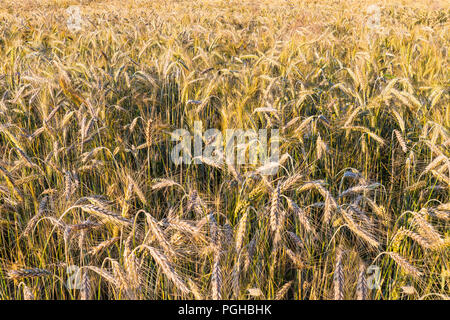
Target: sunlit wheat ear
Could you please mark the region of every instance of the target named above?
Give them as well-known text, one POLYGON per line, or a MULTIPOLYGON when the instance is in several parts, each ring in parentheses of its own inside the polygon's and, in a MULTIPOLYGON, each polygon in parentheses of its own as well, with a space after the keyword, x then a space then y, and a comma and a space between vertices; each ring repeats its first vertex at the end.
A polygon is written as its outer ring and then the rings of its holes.
POLYGON ((134 235, 132 231, 125 241, 123 256, 124 256, 124 265, 128 280, 130 284, 130 288, 138 294, 140 290, 140 286, 142 282, 140 272, 140 262, 133 251, 132 244, 134 235))
POLYGON ((131 180, 129 175, 125 176, 127 177, 122 178, 126 187, 124 189, 124 193, 123 197, 120 202, 121 210, 121 211, 120 215, 125 218, 129 218, 130 203, 129 205, 129 203, 133 195, 133 184, 131 180))
POLYGON ((430 214, 438 218, 439 219, 446 221, 450 221, 450 212, 447 211, 447 212, 435 209, 434 210, 430 210, 430 214))
POLYGON ((38 215, 40 216, 44 214, 47 210, 47 206, 49 201, 49 197, 48 196, 44 196, 39 203, 38 211, 38 215))
POLYGON ((30 268, 26 269, 21 269, 9 270, 7 274, 10 279, 17 280, 31 278, 35 278, 51 276, 52 274, 48 270, 37 268, 30 268))
POLYGON ((13 224, 14 224, 14 223, 8 220, 4 219, 1 219, 0 217, 0 230, 1 228, 6 226, 7 227, 13 224))
POLYGON ((305 246, 302 240, 294 233, 290 231, 288 231, 287 234, 289 237, 297 247, 299 249, 304 249, 305 247, 305 246))
POLYGON ((190 195, 187 206, 187 211, 191 210, 192 209, 198 217, 202 217, 204 216, 203 209, 205 206, 202 201, 196 190, 193 190, 190 195))
POLYGON ((425 248, 429 249, 433 247, 427 240, 418 234, 410 230, 408 230, 403 227, 401 227, 397 232, 395 236, 394 235, 395 240, 400 240, 405 236, 410 238, 415 241, 421 246, 425 248))
POLYGON ((323 217, 323 223, 324 225, 328 225, 330 221, 332 213, 333 208, 336 208, 337 206, 332 196, 328 194, 327 195, 325 198, 325 201, 323 217))
POLYGON ((233 267, 232 276, 231 274, 232 280, 232 286, 233 294, 235 299, 238 298, 240 290, 240 284, 241 268, 243 256, 243 252, 239 252, 238 255, 237 260, 234 266, 233 267))
POLYGON ((428 214, 435 216, 439 219, 441 219, 445 221, 450 221, 450 202, 448 203, 442 204, 436 207, 437 208, 430 209, 428 210, 428 214))
POLYGON ((322 139, 319 133, 316 142, 316 152, 317 158, 318 160, 322 159, 323 155, 324 155, 327 153, 327 149, 328 149, 326 144, 322 139))
POLYGON ((440 172, 447 169, 443 167, 445 166, 442 166, 438 171, 436 170, 431 170, 432 175, 437 179, 440 181, 444 182, 445 184, 450 185, 450 179, 447 174, 443 174, 440 172))
POLYGON ((356 291, 358 300, 366 300, 367 298, 367 291, 368 291, 366 275, 366 268, 364 264, 360 263, 359 273, 358 275, 357 286, 356 291))
POLYGON ((245 200, 243 201, 239 201, 236 206, 234 211, 236 216, 240 216, 241 215, 246 211, 250 204, 249 201, 245 201, 245 200))
POLYGON ((415 223, 417 227, 417 229, 421 235, 423 237, 433 244, 438 244, 442 242, 442 239, 439 233, 434 229, 432 225, 427 222, 424 218, 421 213, 413 212, 414 220, 415 223))
MULTIPOLYGON (((353 213, 353 215, 359 219, 359 223, 361 227, 365 229, 369 233, 371 230, 372 232, 377 228, 375 228, 373 220, 369 218, 369 214, 365 211, 359 206, 359 200, 358 200, 353 203, 346 206, 346 209, 353 213)), ((358 197, 358 198, 362 199, 362 196, 358 197)))
POLYGON ((67 226, 65 223, 56 218, 52 216, 43 216, 36 222, 39 223, 39 221, 48 221, 54 226, 59 229, 64 230, 67 226))
POLYGON ((326 224, 328 223, 330 218, 331 218, 331 210, 334 210, 338 208, 336 201, 330 192, 323 186, 324 182, 320 180, 318 181, 314 181, 308 182, 302 185, 298 190, 301 192, 308 191, 306 190, 316 189, 321 195, 325 200, 325 208, 324 212, 323 223, 326 224))
POLYGON ((295 266, 295 267, 299 269, 303 269, 305 266, 305 265, 302 260, 299 254, 296 253, 289 249, 285 249, 286 251, 286 253, 295 266))
POLYGON ((35 168, 39 171, 43 173, 42 168, 37 165, 34 163, 33 163, 31 159, 21 148, 17 147, 14 149, 19 152, 18 153, 22 159, 23 159, 27 166, 34 168, 35 168))
POLYGON ((72 228, 69 226, 67 226, 64 230, 63 237, 64 241, 64 245, 66 254, 68 254, 69 249, 70 245, 70 240, 72 237, 72 228))
POLYGON ((152 182, 154 182, 152 186, 152 190, 158 190, 166 188, 173 186, 177 186, 183 189, 181 185, 174 181, 169 179, 156 179, 152 182))
POLYGON ((236 238, 236 251, 238 252, 241 250, 244 238, 246 234, 247 223, 248 217, 248 210, 246 210, 241 218, 237 229, 236 238))
POLYGON ((201 232, 204 227, 208 225, 209 220, 209 216, 205 216, 199 220, 197 220, 195 224, 195 229, 198 231, 196 232, 201 232))
POLYGON ((27 238, 35 227, 36 223, 41 219, 41 215, 35 215, 29 220, 23 232, 23 236, 27 238))
POLYGON ((75 208, 79 207, 84 211, 93 215, 94 215, 111 223, 116 224, 127 226, 131 226, 132 222, 128 219, 127 219, 116 213, 114 213, 103 208, 93 205, 88 204, 84 205, 76 205, 71 208, 75 208))
POLYGON ((386 254, 390 256, 406 273, 416 278, 420 277, 423 274, 419 270, 412 265, 403 257, 397 253, 393 252, 383 252, 386 254))
POLYGON ((272 280, 274 276, 275 275, 275 271, 279 265, 280 260, 280 251, 281 253, 280 247, 276 244, 278 243, 274 241, 275 243, 270 253, 269 262, 270 260, 269 271, 269 276, 272 280))
POLYGON ((294 281, 289 281, 281 287, 278 291, 275 296, 275 300, 281 300, 283 299, 290 288, 293 282, 294 281))
POLYGON ((69 171, 65 171, 65 181, 64 196, 66 200, 67 201, 76 191, 78 187, 79 183, 79 182, 76 176, 74 175, 69 171))
POLYGON ((343 285, 344 287, 344 279, 342 261, 343 253, 341 249, 337 247, 336 252, 335 267, 333 276, 334 294, 334 300, 343 300, 344 298, 343 285))
POLYGON ((444 203, 439 205, 439 206, 436 207, 436 209, 444 211, 449 211, 450 213, 450 202, 446 203, 444 203))
POLYGON ((405 191, 411 192, 416 191, 423 188, 427 186, 427 183, 424 181, 420 181, 411 185, 406 188, 405 187, 405 191))
POLYGON ((339 198, 363 192, 364 191, 374 190, 375 189, 381 185, 378 183, 373 183, 375 184, 367 185, 361 185, 353 187, 350 188, 342 192, 339 196, 339 198))
POLYGON ((148 119, 146 125, 145 130, 145 134, 147 147, 151 147, 153 143, 153 121, 152 119, 148 119))
POLYGON ((97 255, 99 253, 105 249, 108 248, 120 240, 120 237, 113 237, 115 238, 108 239, 104 241, 103 241, 96 246, 90 249, 88 253, 93 256, 97 255))
POLYGON ((20 201, 24 200, 23 199, 23 195, 22 191, 18 188, 15 182, 15 181, 11 175, 6 169, 1 166, 0 167, 0 174, 1 172, 3 176, 6 181, 7 185, 12 189, 12 194, 20 201))
POLYGON ((151 232, 151 234, 155 236, 158 241, 158 242, 164 250, 165 254, 169 255, 171 257, 175 257, 175 253, 163 232, 158 224, 158 221, 155 219, 148 213, 143 210, 139 211, 140 212, 144 212, 146 216, 147 223, 149 224, 150 228, 149 232, 151 232))
POLYGON ((198 240, 205 241, 205 238, 198 228, 189 221, 182 220, 178 218, 169 218, 168 228, 174 229, 180 231, 189 235, 192 235, 194 240, 198 240))
POLYGON ((283 192, 295 187, 298 183, 303 177, 303 175, 301 174, 291 174, 281 185, 281 192, 283 192))
POLYGON ((364 197, 364 202, 365 200, 370 207, 371 207, 373 212, 380 217, 384 219, 389 221, 390 219, 390 218, 386 213, 384 208, 379 206, 373 201, 370 199, 366 197, 364 197))
POLYGON ((166 277, 173 282, 177 289, 183 293, 187 294, 191 291, 187 287, 183 279, 177 274, 172 266, 166 257, 159 251, 155 248, 142 244, 135 249, 142 248, 148 250, 150 254, 156 262, 161 268, 166 277))
POLYGON ((398 130, 395 130, 393 131, 398 141, 400 146, 401 146, 403 152, 405 153, 409 152, 408 151, 406 143, 401 134, 398 130))
POLYGON ((355 180, 361 185, 366 185, 367 183, 367 182, 359 171, 355 169, 351 168, 351 170, 347 170, 344 174, 341 180, 341 185, 342 183, 342 181, 346 178, 350 178, 355 180))
POLYGON ((84 232, 84 231, 93 229, 98 227, 102 225, 101 224, 94 222, 90 220, 88 220, 81 223, 72 225, 67 225, 64 230, 64 240, 66 244, 66 247, 68 247, 69 241, 75 232, 80 232, 78 231, 84 232))
MULTIPOLYGON (((247 267, 253 259, 256 254, 257 248, 257 244, 259 236, 259 234, 255 234, 251 241, 249 243, 247 247, 247 251, 248 255, 247 256, 246 263, 247 267)), ((245 266, 244 269, 247 269, 245 266)))
POLYGON ((273 187, 271 182, 269 180, 267 176, 263 175, 255 175, 255 177, 260 177, 262 184, 258 189, 263 193, 271 193, 274 191, 274 187, 273 187))
POLYGON ((196 300, 204 300, 204 298, 200 291, 200 290, 193 280, 189 279, 188 280, 188 285, 190 289, 196 300))
POLYGON ((209 224, 210 233, 211 237, 212 244, 213 244, 215 248, 219 248, 220 246, 221 245, 219 235, 220 237, 219 230, 216 219, 215 220, 214 213, 212 212, 207 216, 207 220, 209 224))
POLYGON ((218 248, 216 251, 214 255, 214 261, 212 269, 211 283, 212 289, 212 299, 215 300, 221 300, 222 298, 221 290, 222 286, 222 272, 220 266, 220 257, 221 255, 218 248))
POLYGON ((80 148, 82 151, 85 141, 86 137, 85 133, 86 131, 86 127, 87 115, 83 115, 82 120, 81 118, 80 129, 80 137, 81 139, 80 144, 80 148))
POLYGON ((32 289, 23 282, 21 282, 18 287, 20 288, 22 285, 23 299, 26 300, 36 300, 36 297, 32 289))
POLYGON ((353 233, 361 238, 375 248, 378 248, 380 244, 379 243, 369 232, 361 228, 347 211, 341 208, 341 210, 340 211, 348 227, 353 233))
POLYGON ((239 183, 242 183, 242 178, 240 174, 234 165, 227 159, 225 159, 225 163, 227 166, 228 171, 232 174, 233 178, 239 183))
POLYGON ((90 279, 87 271, 84 271, 82 274, 81 280, 80 299, 81 300, 91 300, 93 295, 92 293, 92 289, 90 279))
POLYGON ((280 185, 278 185, 274 191, 272 193, 271 197, 270 218, 270 225, 273 232, 275 232, 279 227, 279 220, 280 200, 280 185))
POLYGON ((366 135, 372 139, 372 140, 376 141, 379 145, 383 146, 386 144, 385 140, 367 128, 362 126, 344 126, 346 127, 342 127, 342 129, 353 130, 362 132, 364 134, 368 134, 366 135))
POLYGON ((120 282, 117 280, 115 276, 106 270, 95 266, 86 266, 87 269, 91 270, 96 273, 104 279, 110 284, 111 284, 113 288, 116 288, 120 286, 120 282))
POLYGON ((223 231, 221 232, 222 236, 222 238, 221 240, 227 251, 228 250, 234 245, 234 231, 230 224, 227 221, 223 227, 223 231))
POLYGON ((210 166, 214 168, 222 170, 223 168, 222 163, 218 162, 211 158, 202 156, 198 156, 198 157, 193 158, 193 160, 198 160, 205 164, 206 165, 210 166))
POLYGON ((297 216, 300 223, 305 229, 305 231, 310 232, 314 235, 316 232, 312 227, 307 216, 306 215, 305 211, 296 204, 292 199, 288 198, 286 198, 288 201, 288 205, 289 207, 294 213, 297 216))
MULTIPOLYGON (((86 161, 91 160, 103 151, 108 150, 104 147, 102 145, 91 150, 86 152, 81 155, 82 159, 81 160, 83 163, 88 162, 86 161)), ((94 198, 93 196, 92 198, 94 198)))
POLYGON ((111 259, 113 274, 119 286, 124 292, 127 299, 136 299, 135 292, 130 287, 130 283, 126 273, 122 266, 121 266, 117 260, 115 260, 111 259))
POLYGON ((443 155, 439 155, 430 163, 427 166, 421 174, 421 176, 426 173, 431 171, 437 167, 439 166, 442 161, 447 160, 447 159, 448 158, 443 155))
POLYGON ((276 251, 280 248, 281 240, 282 242, 282 237, 280 228, 276 230, 273 236, 273 246, 272 250, 275 251, 276 251))
POLYGON ((129 176, 129 181, 131 184, 134 192, 138 197, 140 201, 144 204, 148 203, 147 202, 147 199, 143 191, 136 180, 129 176))

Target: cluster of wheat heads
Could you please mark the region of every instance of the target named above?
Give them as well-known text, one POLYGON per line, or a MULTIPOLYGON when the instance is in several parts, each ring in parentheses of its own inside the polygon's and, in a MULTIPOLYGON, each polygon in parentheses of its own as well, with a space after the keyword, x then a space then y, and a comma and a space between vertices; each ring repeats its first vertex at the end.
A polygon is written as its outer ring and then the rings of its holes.
POLYGON ((78 1, 6 1, 0 11, 0 299, 448 299, 450 286, 449 243, 450 119, 448 70, 449 12, 442 2, 417 1, 410 5, 382 3, 381 29, 366 28, 365 3, 352 1, 208 1, 88 1, 80 6, 83 17, 82 32, 69 32, 65 9, 78 1), (176 166, 171 159, 171 131, 180 128, 192 129, 194 121, 202 120, 204 128, 280 129, 281 156, 277 175, 263 175, 260 166, 206 163, 176 166))

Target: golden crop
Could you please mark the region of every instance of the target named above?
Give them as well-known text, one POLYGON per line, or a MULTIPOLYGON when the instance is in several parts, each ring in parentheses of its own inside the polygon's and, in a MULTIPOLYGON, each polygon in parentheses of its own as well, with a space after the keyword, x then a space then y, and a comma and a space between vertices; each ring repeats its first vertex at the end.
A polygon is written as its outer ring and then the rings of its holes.
POLYGON ((280 1, 173 0, 111 1, 3 0, 0 10, 0 299, 448 299, 450 295, 450 213, 449 190, 450 179, 449 6, 447 1, 379 1, 380 17, 372 21, 371 1, 280 1), (204 129, 278 129, 280 134, 280 167, 276 175, 263 175, 260 164, 210 163, 176 165, 171 158, 172 132, 179 129, 193 130, 195 121, 202 121, 204 129), (78 31, 69 28, 67 7, 79 5, 82 23, 78 31))

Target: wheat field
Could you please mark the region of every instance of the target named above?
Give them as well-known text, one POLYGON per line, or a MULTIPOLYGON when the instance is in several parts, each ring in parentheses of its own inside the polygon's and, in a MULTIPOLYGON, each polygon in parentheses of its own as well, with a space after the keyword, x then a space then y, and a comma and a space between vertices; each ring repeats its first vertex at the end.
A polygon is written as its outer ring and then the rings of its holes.
POLYGON ((448 56, 450 7, 447 1, 303 1, 285 0, 111 1, 3 0, 0 9, 0 299, 238 299, 242 300, 279 299, 307 300, 326 299, 449 299, 450 295, 450 130, 449 61, 448 56), (203 129, 279 129, 279 156, 276 175, 263 174, 260 164, 213 163, 204 159, 198 163, 176 164, 170 157, 175 144, 171 134, 178 129, 194 130, 195 121, 202 121, 203 129), (78 5, 82 19, 81 30, 69 29, 67 8, 78 5), (369 24, 373 4, 380 8, 379 22, 369 24))

